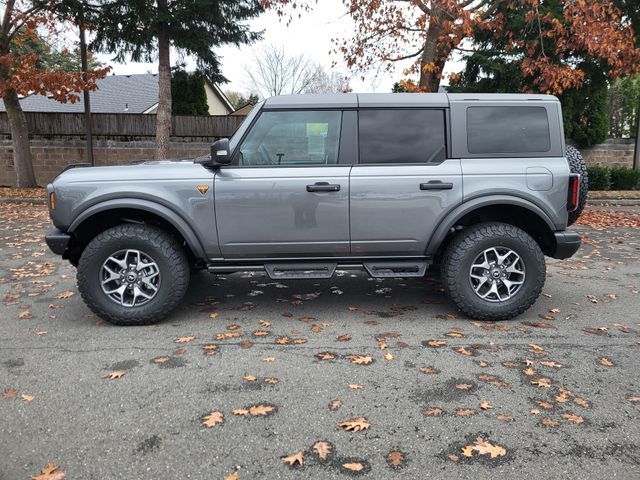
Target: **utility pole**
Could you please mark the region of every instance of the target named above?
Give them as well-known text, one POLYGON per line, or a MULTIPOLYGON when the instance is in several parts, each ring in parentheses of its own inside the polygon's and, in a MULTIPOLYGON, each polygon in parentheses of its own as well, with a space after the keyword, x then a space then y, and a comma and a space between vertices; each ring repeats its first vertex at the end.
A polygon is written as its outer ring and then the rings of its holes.
MULTIPOLYGON (((92 127, 90 99, 90 94, 89 90, 85 88, 83 93, 86 136, 88 163, 92 166, 94 165, 92 127)), ((80 43, 81 65, 83 73, 83 81, 87 82, 87 77, 86 73, 88 69, 87 54, 87 50, 85 36, 85 32, 81 18, 79 25, 80 43)))

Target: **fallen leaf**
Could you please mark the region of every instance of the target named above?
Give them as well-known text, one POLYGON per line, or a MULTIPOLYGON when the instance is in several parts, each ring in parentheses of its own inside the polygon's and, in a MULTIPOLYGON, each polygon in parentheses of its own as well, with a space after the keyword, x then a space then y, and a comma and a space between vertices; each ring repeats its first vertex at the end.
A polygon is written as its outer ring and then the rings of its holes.
POLYGON ((463 383, 459 384, 456 384, 455 387, 456 389, 463 390, 468 390, 473 386, 470 384, 463 383))
POLYGON ((103 378, 112 380, 122 378, 126 373, 125 371, 119 370, 120 371, 115 371, 108 373, 107 374, 103 376, 103 378))
POLYGON ((36 476, 30 477, 34 480, 59 480, 65 477, 65 472, 58 470, 58 466, 52 463, 41 469, 41 474, 36 476))
POLYGON ((584 422, 584 419, 580 416, 573 414, 568 413, 564 413, 560 415, 562 416, 561 417, 568 421, 579 425, 580 424, 584 422))
POLYGON ((74 292, 70 291, 64 291, 56 296, 56 298, 60 299, 64 299, 69 298, 74 295, 74 292))
POLYGON ((330 352, 322 352, 315 355, 319 360, 328 360, 335 359, 337 355, 330 352))
POLYGON ((392 360, 394 358, 392 354, 389 352, 385 354, 384 357, 385 360, 392 360))
POLYGON ((224 476, 223 479, 224 480, 240 480, 240 478, 237 470, 235 470, 229 474, 224 476))
POLYGON ((551 385, 550 380, 546 378, 537 378, 539 379, 535 379, 530 382, 531 384, 540 388, 549 388, 551 385))
POLYGON ((256 330, 251 334, 256 337, 262 337, 267 336, 271 333, 270 332, 263 330, 256 330))
POLYGON ((441 416, 443 412, 442 408, 436 407, 429 407, 422 410, 422 413, 427 416, 441 416))
POLYGON ((337 411, 342 405, 342 401, 338 399, 333 399, 329 404, 329 409, 332 411, 337 411))
POLYGON ((290 466, 293 466, 297 464, 301 466, 304 464, 304 454, 303 450, 295 453, 288 456, 285 456, 281 457, 282 461, 286 463, 290 466))
POLYGON ((244 416, 249 415, 249 410, 244 408, 236 408, 238 409, 233 409, 232 412, 235 415, 240 416, 244 416))
POLYGON ((423 342, 423 345, 435 348, 438 348, 443 347, 447 345, 447 342, 442 340, 428 340, 423 342))
POLYGON ((36 397, 32 395, 26 394, 21 394, 21 398, 26 402, 30 402, 34 400, 36 397))
POLYGON ((546 418, 541 421, 541 422, 544 426, 551 427, 558 427, 560 424, 558 422, 548 418, 546 418))
POLYGON ((397 449, 393 449, 395 450, 391 450, 387 456, 387 462, 391 467, 396 469, 400 468, 404 465, 406 461, 406 457, 404 453, 397 449))
POLYGON ((439 370, 438 370, 433 367, 421 367, 420 370, 422 373, 427 374, 435 374, 439 373, 439 370))
POLYGON ((489 402, 485 400, 480 404, 480 408, 483 410, 485 410, 492 409, 493 407, 489 402))
POLYGON ((472 449, 476 451, 481 455, 489 455, 492 459, 506 455, 506 449, 500 446, 492 444, 482 438, 478 437, 475 442, 475 444, 472 449))
POLYGON ((269 322, 265 320, 260 320, 259 323, 262 327, 268 328, 272 326, 272 323, 269 322))
POLYGON ((472 457, 473 455, 473 450, 474 452, 473 446, 469 445, 467 445, 461 449, 462 453, 465 457, 472 457))
POLYGON ((448 454, 447 456, 449 460, 453 462, 457 462, 459 459, 459 457, 457 455, 453 454, 448 454))
POLYGON ((548 410, 550 410, 554 408, 554 405, 551 403, 544 401, 539 400, 535 400, 535 403, 538 405, 542 408, 548 410))
POLYGON ((365 466, 361 463, 357 462, 353 462, 351 463, 346 463, 342 464, 342 467, 350 471, 353 471, 358 472, 363 470, 365 466))
POLYGON ((214 319, 218 317, 219 315, 219 313, 217 312, 212 312, 209 314, 209 318, 212 319, 214 319))
POLYGON ((262 362, 271 363, 275 361, 275 357, 266 357, 261 359, 262 362))
POLYGON ((202 418, 202 425, 208 428, 210 428, 218 424, 224 424, 224 416, 222 412, 214 411, 207 415, 202 418))
POLYGON ((604 357, 600 359, 599 358, 599 363, 604 366, 611 367, 615 366, 614 362, 609 359, 605 357, 604 357))
POLYGON ((269 405, 254 405, 249 408, 249 414, 253 416, 266 416, 273 412, 275 408, 269 405))
POLYGON ((21 319, 29 319, 33 317, 32 313, 28 310, 25 310, 20 313, 19 313, 18 317, 21 319))
POLYGON ((466 356, 473 356, 473 352, 464 347, 460 347, 454 350, 456 351, 456 352, 466 356))
POLYGON ((278 379, 274 377, 267 377, 264 379, 265 383, 269 384, 274 385, 279 383, 279 379, 278 379))
POLYGON ((281 345, 285 345, 289 343, 289 337, 285 336, 281 336, 283 337, 278 337, 275 341, 275 343, 281 345))
POLYGON ((362 355, 348 355, 344 357, 350 360, 353 364, 360 365, 368 365, 372 363, 374 359, 370 356, 362 355))
POLYGON ((365 388, 362 386, 364 385, 356 384, 348 384, 349 388, 352 389, 357 390, 365 388))
POLYGON ((251 382, 255 382, 257 379, 257 377, 253 375, 247 374, 245 374, 243 378, 244 378, 245 381, 251 382))
POLYGON ((329 442, 323 441, 318 441, 313 445, 312 449, 318 456, 322 460, 327 460, 331 454, 332 450, 332 446, 329 442))
POLYGON ((458 409, 456 413, 456 415, 462 417, 471 416, 477 414, 477 411, 473 409, 458 409))
POLYGON ((159 356, 152 359, 152 362, 158 364, 163 364, 170 360, 168 356, 159 356))
POLYGON ((342 342, 349 341, 352 339, 351 335, 345 334, 337 337, 337 340, 342 342))
POLYGON ((193 336, 182 336, 175 340, 175 343, 183 344, 192 342, 196 338, 193 336))
POLYGON ((540 364, 551 368, 560 368, 563 366, 553 361, 540 361, 540 364))
POLYGON ((16 389, 10 388, 8 389, 6 389, 2 394, 3 398, 7 399, 11 399, 15 398, 18 392, 16 389))
POLYGON ((495 417, 499 420, 504 421, 506 422, 515 420, 513 418, 513 417, 507 415, 501 414, 499 414, 495 417))
POLYGON ((351 431, 356 432, 369 429, 370 425, 366 418, 362 417, 358 418, 350 421, 347 421, 336 424, 340 427, 347 431, 351 431))

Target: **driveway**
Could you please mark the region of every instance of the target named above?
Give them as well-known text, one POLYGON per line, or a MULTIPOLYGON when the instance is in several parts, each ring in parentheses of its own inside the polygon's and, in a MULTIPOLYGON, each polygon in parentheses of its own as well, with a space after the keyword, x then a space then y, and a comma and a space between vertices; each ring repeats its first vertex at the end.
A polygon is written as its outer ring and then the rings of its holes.
POLYGON ((375 280, 347 271, 328 281, 274 282, 261 274, 193 275, 187 301, 167 321, 153 327, 115 328, 93 316, 80 299, 75 286, 75 269, 48 252, 42 238, 49 225, 43 205, 0 204, 0 295, 3 300, 0 340, 0 479, 26 479, 44 472, 51 478, 104 479, 239 478, 243 479, 344 478, 351 475, 369 478, 640 478, 640 210, 590 210, 576 229, 584 236, 584 245, 573 260, 549 261, 545 293, 529 312, 510 322, 479 323, 458 315, 432 278, 375 280))

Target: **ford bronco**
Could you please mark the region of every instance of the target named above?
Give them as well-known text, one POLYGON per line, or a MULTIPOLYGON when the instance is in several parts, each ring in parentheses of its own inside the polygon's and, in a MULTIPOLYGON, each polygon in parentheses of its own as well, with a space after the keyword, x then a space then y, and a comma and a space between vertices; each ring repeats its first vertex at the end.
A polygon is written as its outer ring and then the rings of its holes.
POLYGON ((153 324, 169 314, 185 295, 192 269, 205 269, 210 272, 263 271, 273 279, 330 278, 336 270, 363 268, 371 277, 422 277, 428 269, 439 269, 445 291, 460 310, 474 319, 495 320, 511 319, 528 309, 539 297, 545 281, 545 256, 561 259, 572 256, 580 246, 580 237, 566 228, 578 218, 586 199, 587 173, 579 152, 565 143, 560 102, 554 96, 517 94, 366 94, 288 95, 270 98, 257 104, 232 138, 215 141, 209 155, 185 161, 150 161, 132 165, 85 168, 69 166, 48 185, 49 211, 55 228, 45 238, 52 251, 77 266, 78 290, 94 313, 115 325, 153 324))

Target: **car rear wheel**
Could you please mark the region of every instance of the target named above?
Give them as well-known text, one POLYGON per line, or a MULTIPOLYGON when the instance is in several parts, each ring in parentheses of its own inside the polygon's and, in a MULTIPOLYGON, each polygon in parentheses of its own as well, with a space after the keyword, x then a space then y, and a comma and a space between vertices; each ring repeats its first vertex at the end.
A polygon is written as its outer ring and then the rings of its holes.
POLYGON ((96 315, 111 323, 118 325, 144 325, 158 322, 171 312, 183 298, 186 292, 190 273, 188 260, 184 250, 174 238, 158 228, 147 225, 131 224, 124 224, 109 229, 96 236, 87 246, 83 252, 79 262, 77 275, 78 287, 84 301, 96 315))
POLYGON ((470 317, 479 320, 503 320, 512 318, 526 311, 538 298, 544 285, 546 271, 544 255, 535 240, 521 229, 508 224, 494 222, 475 225, 462 231, 452 240, 443 257, 441 275, 445 290, 460 310, 470 317))

